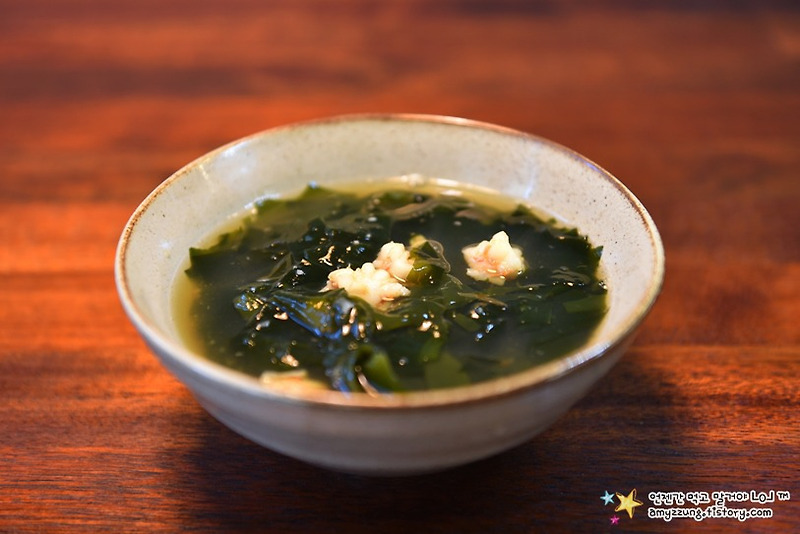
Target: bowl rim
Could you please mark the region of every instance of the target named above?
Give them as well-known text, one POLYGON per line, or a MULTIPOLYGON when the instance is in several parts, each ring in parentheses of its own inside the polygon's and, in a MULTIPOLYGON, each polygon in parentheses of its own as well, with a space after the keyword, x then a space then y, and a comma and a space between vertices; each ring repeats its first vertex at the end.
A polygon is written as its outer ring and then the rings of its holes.
POLYGON ((663 285, 665 270, 665 251, 659 232, 652 218, 638 198, 615 176, 588 158, 565 146, 545 138, 512 128, 472 119, 443 115, 411 113, 355 113, 300 121, 268 128, 229 142, 206 153, 186 164, 155 187, 137 207, 124 226, 116 248, 114 274, 119 299, 130 321, 155 351, 159 359, 175 374, 174 367, 187 371, 197 380, 215 383, 249 396, 295 404, 324 406, 343 409, 419 409, 454 406, 485 401, 522 393, 543 386, 592 363, 624 344, 635 332, 655 303, 663 285), (488 131, 519 138, 546 146, 584 165, 590 166, 628 201, 640 219, 650 240, 654 261, 647 288, 637 306, 607 338, 579 348, 548 362, 508 376, 459 387, 371 396, 365 393, 347 393, 330 390, 279 391, 262 384, 258 378, 234 370, 212 361, 172 340, 139 310, 129 284, 126 269, 127 244, 140 219, 157 197, 195 168, 236 146, 289 130, 354 122, 426 123, 488 131))

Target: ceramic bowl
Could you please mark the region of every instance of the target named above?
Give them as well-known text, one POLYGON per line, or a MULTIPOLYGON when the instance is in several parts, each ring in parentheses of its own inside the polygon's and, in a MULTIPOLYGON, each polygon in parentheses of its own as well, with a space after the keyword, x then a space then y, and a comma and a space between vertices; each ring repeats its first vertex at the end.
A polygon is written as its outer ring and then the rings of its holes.
POLYGON ((449 117, 409 115, 360 115, 338 117, 274 128, 228 144, 186 165, 156 188, 135 211, 123 231, 117 250, 115 273, 119 296, 128 316, 162 364, 182 382, 209 413, 236 432, 275 451, 317 465, 346 472, 381 475, 412 474, 440 470, 486 457, 526 442, 556 421, 598 381, 622 355, 660 292, 664 270, 663 246, 653 220, 632 193, 608 172, 573 151, 539 137, 493 125, 449 117), (609 312, 591 338, 582 347, 558 359, 513 376, 458 388, 375 397, 331 391, 280 392, 255 379, 223 367, 189 350, 179 334, 173 313, 173 284, 186 266, 188 249, 201 243, 234 215, 264 196, 296 194, 311 180, 323 186, 407 175, 418 174, 496 189, 583 231, 594 244, 604 246, 601 267, 609 289, 609 312))

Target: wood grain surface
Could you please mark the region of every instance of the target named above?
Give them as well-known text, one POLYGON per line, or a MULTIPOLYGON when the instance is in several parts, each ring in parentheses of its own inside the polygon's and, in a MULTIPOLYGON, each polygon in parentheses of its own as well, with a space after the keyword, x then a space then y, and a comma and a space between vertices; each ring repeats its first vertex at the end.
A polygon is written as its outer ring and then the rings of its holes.
POLYGON ((800 531, 800 320, 800 4, 788 1, 589 2, 501 0, 379 1, 0 0, 0 532, 563 532, 800 531), (174 170, 220 144, 272 126, 335 114, 372 111, 446 114, 493 122, 541 135, 577 150, 614 173, 644 202, 661 230, 668 256, 665 289, 631 350, 599 385, 550 430, 508 453, 451 471, 422 477, 373 479, 328 472, 280 456, 243 439, 212 419, 148 351, 119 306, 113 279, 113 257, 122 227, 139 202, 174 170), (728 502, 727 508, 771 508, 772 518, 656 519, 647 515, 658 507, 651 492, 790 491, 790 499, 766 504, 728 502), (631 517, 600 499, 606 491, 628 495, 634 488, 642 504, 631 517))

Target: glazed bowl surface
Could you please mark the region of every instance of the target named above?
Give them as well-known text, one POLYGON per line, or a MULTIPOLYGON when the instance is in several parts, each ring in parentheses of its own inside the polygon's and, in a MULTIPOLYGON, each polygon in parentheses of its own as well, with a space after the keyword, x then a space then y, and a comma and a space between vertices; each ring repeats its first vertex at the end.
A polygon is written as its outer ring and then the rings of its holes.
POLYGON ((294 124, 267 130, 220 147, 183 167, 158 186, 137 208, 124 229, 117 248, 115 278, 124 310, 155 355, 191 392, 208 413, 238 433, 277 452, 326 468, 362 474, 395 475, 436 471, 490 456, 525 442, 551 425, 604 376, 629 346, 660 291, 664 274, 664 251, 656 226, 642 204, 619 180, 593 162, 571 150, 543 138, 499 126, 451 117, 419 115, 350 115, 294 124), (188 252, 260 198, 293 196, 310 182, 326 187, 409 175, 420 175, 494 189, 579 230, 603 250, 601 270, 608 289, 608 313, 586 344, 562 357, 509 377, 457 388, 378 396, 327 391, 278 391, 254 378, 221 366, 190 350, 179 330, 174 311, 174 283, 187 266, 188 252))

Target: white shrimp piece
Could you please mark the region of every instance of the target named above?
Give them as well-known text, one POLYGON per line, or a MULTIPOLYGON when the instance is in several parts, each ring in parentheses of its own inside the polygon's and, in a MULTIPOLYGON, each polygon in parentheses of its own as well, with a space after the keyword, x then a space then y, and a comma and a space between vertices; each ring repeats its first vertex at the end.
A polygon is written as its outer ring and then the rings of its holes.
POLYGON ((342 288, 351 296, 360 297, 374 307, 382 303, 391 301, 397 298, 410 295, 410 291, 386 270, 382 269, 377 269, 373 263, 369 262, 354 270, 348 267, 331 272, 328 276, 328 281, 323 291, 342 288))
POLYGON ((520 275, 525 269, 525 262, 521 249, 510 244, 509 235, 502 231, 495 234, 490 241, 483 241, 473 246, 466 247, 461 251, 468 266, 467 275, 476 280, 487 281, 496 285, 503 285, 505 281, 513 279, 520 275))
POLYGON ((376 268, 386 270, 394 277, 401 281, 405 281, 413 266, 413 262, 408 251, 402 243, 390 242, 383 245, 377 257, 373 263, 376 268))
POLYGON ((301 393, 306 391, 325 390, 329 389, 325 383, 308 378, 306 370, 294 370, 279 372, 266 371, 261 374, 259 378, 260 383, 271 388, 282 392, 291 393, 301 393))

